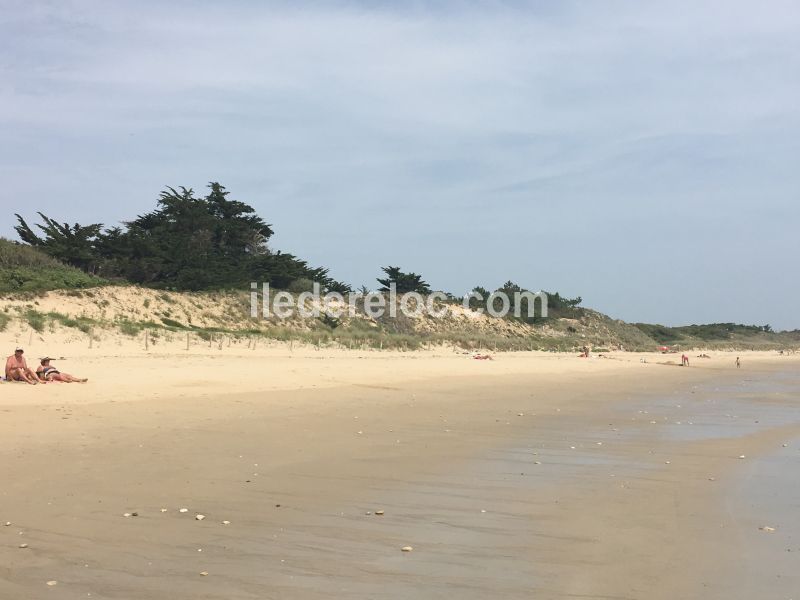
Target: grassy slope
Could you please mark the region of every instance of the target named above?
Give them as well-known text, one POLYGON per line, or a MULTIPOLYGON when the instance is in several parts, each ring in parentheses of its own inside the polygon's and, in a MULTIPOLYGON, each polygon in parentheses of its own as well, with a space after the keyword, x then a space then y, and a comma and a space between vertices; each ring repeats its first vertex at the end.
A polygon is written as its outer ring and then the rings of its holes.
POLYGON ((40 292, 59 289, 69 289, 93 287, 104 283, 101 279, 94 277, 74 268, 65 265, 36 249, 28 246, 17 244, 0 237, 0 294, 4 294, 24 292, 40 292))
POLYGON ((640 323, 636 323, 636 327, 660 344, 685 348, 700 347, 704 348, 731 349, 737 348, 758 350, 759 349, 776 349, 795 348, 800 346, 800 330, 779 332, 765 331, 760 327, 726 323, 672 327, 640 323))

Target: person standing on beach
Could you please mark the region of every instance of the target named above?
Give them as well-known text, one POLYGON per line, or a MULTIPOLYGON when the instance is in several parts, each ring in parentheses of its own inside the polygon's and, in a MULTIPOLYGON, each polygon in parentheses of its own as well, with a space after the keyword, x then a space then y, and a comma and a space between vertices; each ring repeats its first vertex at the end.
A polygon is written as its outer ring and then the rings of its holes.
POLYGON ((681 358, 682 361, 681 366, 689 366, 689 359, 687 355, 685 354, 683 354, 681 358))
POLYGON ((737 368, 740 368, 741 364, 740 361, 740 357, 737 356, 736 360, 736 364, 735 362, 737 368))
POLYGON ((39 383, 39 380, 35 373, 29 368, 23 355, 25 351, 21 348, 16 348, 14 354, 8 357, 5 367, 5 376, 8 381, 24 381, 33 385, 39 383))

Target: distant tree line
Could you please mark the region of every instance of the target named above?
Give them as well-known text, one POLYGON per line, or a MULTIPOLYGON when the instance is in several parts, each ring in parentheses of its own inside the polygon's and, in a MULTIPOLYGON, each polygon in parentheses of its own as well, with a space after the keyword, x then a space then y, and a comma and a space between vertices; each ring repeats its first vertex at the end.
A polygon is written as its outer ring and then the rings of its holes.
POLYGON ((230 193, 217 182, 211 182, 207 196, 197 197, 191 188, 168 188, 161 193, 155 209, 119 226, 107 228, 98 223, 87 225, 61 223, 39 212, 42 221, 33 228, 18 214, 15 228, 22 241, 69 265, 100 277, 123 280, 148 286, 190 290, 203 290, 246 286, 250 281, 267 282, 278 288, 287 288, 294 280, 305 279, 319 282, 324 289, 346 292, 350 287, 330 277, 327 268, 312 267, 294 255, 272 250, 267 244, 274 231, 248 204, 227 198, 230 193))
MULTIPOLYGON (((480 299, 476 297, 471 298, 469 302, 471 308, 485 308, 492 302, 495 308, 499 308, 500 300, 492 295, 498 292, 502 292, 509 298, 512 315, 519 311, 522 315, 519 319, 528 323, 537 323, 543 320, 538 309, 529 318, 528 313, 527 299, 521 297, 521 307, 515 306, 517 294, 531 292, 535 294, 541 290, 529 290, 509 280, 495 290, 491 291, 481 286, 474 287, 472 291, 480 295, 480 299)), ((579 306, 582 301, 582 297, 569 298, 562 296, 557 292, 544 292, 547 296, 548 318, 580 318, 584 313, 584 309, 579 306)))
POLYGON ((646 334, 660 343, 670 344, 690 338, 695 338, 707 341, 719 341, 732 339, 737 335, 748 336, 761 333, 774 333, 771 325, 747 325, 732 323, 718 323, 669 327, 657 324, 635 323, 634 325, 646 334))
MULTIPOLYGON (((210 182, 206 196, 198 197, 192 189, 169 187, 160 194, 155 209, 119 226, 105 227, 101 222, 86 225, 62 223, 39 211, 40 222, 32 226, 18 213, 15 229, 21 241, 68 265, 105 280, 119 280, 154 287, 194 291, 216 289, 244 288, 252 281, 267 282, 273 287, 297 292, 310 290, 315 281, 326 291, 351 292, 351 286, 333 279, 325 267, 313 267, 294 255, 272 250, 268 243, 275 231, 249 205, 229 198, 229 192, 218 182, 210 182)), ((382 267, 383 276, 377 278, 380 291, 387 291, 394 285, 398 293, 415 292, 425 295, 431 293, 431 287, 419 274, 405 271, 396 266, 382 267)), ((577 318, 582 315, 581 298, 566 298, 557 293, 547 293, 549 316, 577 318)), ((495 291, 505 292, 511 301, 514 314, 514 293, 528 291, 509 280, 495 291)), ((473 289, 482 295, 483 300, 470 299, 471 308, 486 307, 493 292, 479 286, 473 289)), ((542 318, 522 316, 526 322, 537 322, 542 318)), ((448 294, 452 301, 462 300, 448 294)), ((523 316, 528 308, 522 305, 523 316)))
MULTIPOLYGON (((536 323, 542 320, 538 307, 529 318, 528 313, 527 299, 520 295, 528 291, 536 294, 539 290, 529 290, 511 281, 508 281, 495 290, 491 291, 481 286, 474 287, 472 291, 478 294, 469 298, 468 305, 473 309, 485 309, 492 303, 495 309, 501 309, 500 299, 492 295, 501 292, 509 299, 510 319, 517 311, 517 307, 522 316, 518 318, 529 323, 536 323), (520 296, 521 307, 515 306, 518 292, 520 296)), ((382 267, 384 277, 376 279, 380 286, 378 291, 388 291, 393 283, 398 293, 415 292, 425 295, 431 293, 431 289, 428 283, 422 279, 420 274, 403 272, 399 267, 393 266, 382 267)), ((562 296, 557 292, 543 292, 547 295, 548 305, 548 317, 563 318, 580 318, 584 313, 584 309, 579 306, 582 301, 582 297, 570 298, 562 296)), ((451 301, 462 302, 464 299, 448 294, 451 301)), ((362 288, 362 292, 367 292, 366 288, 362 288)))

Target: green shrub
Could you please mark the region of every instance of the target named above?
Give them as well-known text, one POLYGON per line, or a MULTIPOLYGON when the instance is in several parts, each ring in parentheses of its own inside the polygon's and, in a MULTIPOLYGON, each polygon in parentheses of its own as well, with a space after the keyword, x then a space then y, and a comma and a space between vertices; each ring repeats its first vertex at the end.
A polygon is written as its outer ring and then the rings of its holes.
POLYGON ((292 293, 297 294, 304 292, 312 292, 314 283, 312 280, 305 278, 299 278, 291 282, 288 287, 288 291, 292 293))
POLYGON ((672 328, 657 324, 635 323, 634 326, 641 330, 641 331, 661 344, 669 344, 683 339, 679 332, 672 328))
POLYGON ((63 326, 77 329, 84 333, 89 334, 93 327, 97 325, 97 322, 93 319, 86 317, 70 317, 64 314, 56 312, 49 312, 45 316, 52 321, 57 322, 63 326))
POLYGON ((141 331, 142 327, 141 325, 127 319, 122 319, 118 321, 117 325, 121 333, 132 337, 136 336, 141 331))
POLYGON ((40 333, 45 329, 46 319, 45 315, 35 310, 29 309, 24 315, 24 319, 33 330, 40 333))
POLYGON ((341 319, 334 317, 326 313, 322 313, 319 319, 325 326, 333 330, 337 328, 341 323, 341 319))
POLYGON ((107 282, 77 269, 65 265, 35 248, 19 244, 0 238, 0 293, 29 292, 40 292, 59 289, 70 289, 91 287, 106 284, 107 282))
POLYGON ((18 267, 39 269, 46 268, 55 268, 64 266, 64 264, 33 247, 26 245, 15 243, 4 238, 0 238, 0 269, 13 268, 18 267))
POLYGON ((187 328, 183 324, 177 321, 170 318, 164 317, 160 317, 163 324, 169 327, 184 329, 187 328))

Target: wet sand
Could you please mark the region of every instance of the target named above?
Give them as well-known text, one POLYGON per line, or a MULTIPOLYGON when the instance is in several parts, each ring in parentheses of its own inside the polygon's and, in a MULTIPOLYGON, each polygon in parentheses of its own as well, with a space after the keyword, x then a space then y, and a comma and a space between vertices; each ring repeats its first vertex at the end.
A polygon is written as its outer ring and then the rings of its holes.
MULTIPOLYGON (((762 360, 735 371, 727 358, 686 369, 658 365, 566 358, 568 368, 510 366, 516 359, 499 355, 492 366, 441 358, 457 376, 443 376, 426 361, 395 360, 382 375, 365 355, 330 362, 324 369, 331 382, 304 376, 293 389, 280 389, 278 372, 260 391, 257 383, 221 390, 210 375, 205 388, 194 377, 182 383, 180 368, 150 375, 163 384, 127 398, 106 391, 103 359, 88 366, 96 385, 35 389, 28 405, 18 399, 29 391, 11 383, 0 386, 0 481, 0 533, 0 597, 5 598, 447 598, 790 598, 800 587, 796 566, 800 543, 796 516, 800 495, 794 475, 800 462, 800 373, 797 360, 762 360)), ((305 375, 316 367, 303 357, 291 367, 305 375)))

